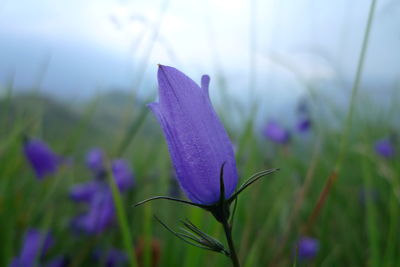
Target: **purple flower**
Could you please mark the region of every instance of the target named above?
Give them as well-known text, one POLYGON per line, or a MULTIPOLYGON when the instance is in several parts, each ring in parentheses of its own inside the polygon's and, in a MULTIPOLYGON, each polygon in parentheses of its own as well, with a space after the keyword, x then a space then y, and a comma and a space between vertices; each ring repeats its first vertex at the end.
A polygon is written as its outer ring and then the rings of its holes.
POLYGON ((122 192, 128 189, 132 186, 134 182, 133 173, 129 165, 125 160, 121 159, 117 159, 112 162, 112 170, 114 179, 116 184, 121 192, 122 192))
POLYGON ((44 255, 53 244, 53 240, 50 234, 44 234, 39 231, 35 229, 29 229, 25 235, 22 248, 18 257, 14 258, 9 267, 27 267, 34 266, 36 261, 43 257, 44 255))
POLYGON ((90 202, 89 209, 86 213, 80 215, 73 220, 72 225, 76 230, 84 232, 88 234, 97 234, 102 232, 109 226, 113 223, 115 215, 114 205, 111 193, 108 188, 106 188, 97 191, 93 196, 90 202))
POLYGON ((123 266, 123 264, 127 262, 127 254, 119 250, 113 249, 111 249, 106 252, 101 251, 97 251, 94 253, 94 257, 97 262, 99 262, 103 263, 102 266, 111 267, 123 266))
MULTIPOLYGON (((114 205, 112 195, 109 187, 105 180, 95 179, 91 181, 73 186, 70 191, 70 198, 77 202, 85 202, 89 204, 88 211, 75 217, 72 221, 72 225, 73 229, 78 231, 79 233, 84 232, 88 234, 97 234, 103 231, 113 223, 115 215, 114 205)), ((126 190, 133 185, 133 176, 132 171, 126 161, 121 159, 113 160, 112 167, 113 176, 117 186, 121 192, 126 190)))
POLYGON ((70 193, 70 198, 75 201, 78 202, 90 202, 93 197, 103 186, 100 182, 96 181, 92 181, 85 183, 76 185, 71 188, 70 193))
POLYGON ((60 160, 59 156, 54 153, 49 147, 49 146, 40 140, 36 139, 29 139, 24 142, 24 150, 25 156, 31 165, 37 177, 41 179, 48 175, 54 174, 57 170, 60 160))
POLYGON ((86 164, 88 167, 90 169, 97 174, 98 173, 104 172, 104 162, 105 158, 104 153, 100 148, 93 148, 87 153, 86 158, 86 164))
POLYGON ((238 177, 233 149, 229 137, 212 106, 208 92, 210 78, 206 75, 202 76, 200 87, 192 80, 184 74, 176 69, 171 67, 159 65, 158 73, 159 95, 159 103, 151 103, 149 106, 157 118, 163 130, 180 185, 189 199, 196 203, 203 204, 213 204, 219 200, 220 194, 220 184, 219 179, 221 167, 225 161, 224 173, 225 197, 229 198, 235 190, 238 181, 238 177))
MULTIPOLYGON (((94 195, 96 195, 100 191, 107 187, 106 181, 96 180, 91 181, 73 186, 70 191, 70 198, 77 202, 90 202, 94 195)), ((116 184, 121 192, 122 192, 130 188, 133 184, 133 175, 132 171, 126 161, 121 159, 113 160, 112 166, 112 170, 114 179, 116 184)))
POLYGON ((315 257, 317 253, 319 248, 319 244, 317 240, 309 237, 303 237, 298 241, 297 246, 298 256, 300 260, 306 260, 311 259, 315 257))
POLYGON ((394 146, 390 139, 386 138, 387 139, 382 139, 377 141, 375 144, 375 149, 376 153, 383 157, 388 158, 390 158, 394 156, 395 152, 394 146))
POLYGON ((305 132, 309 130, 311 126, 311 120, 308 118, 303 118, 299 120, 297 124, 297 128, 299 132, 305 132))
POLYGON ((289 132, 281 126, 281 125, 274 121, 269 121, 266 126, 264 130, 264 135, 272 141, 279 144, 284 144, 288 142, 290 138, 289 132))

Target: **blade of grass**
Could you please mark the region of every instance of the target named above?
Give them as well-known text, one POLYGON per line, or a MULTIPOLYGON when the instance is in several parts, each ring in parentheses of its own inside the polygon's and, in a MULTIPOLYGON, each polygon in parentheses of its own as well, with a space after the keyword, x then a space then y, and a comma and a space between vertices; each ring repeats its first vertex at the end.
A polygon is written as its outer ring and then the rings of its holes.
POLYGON ((391 194, 390 203, 390 208, 389 206, 390 211, 389 228, 386 240, 386 245, 384 259, 384 263, 383 265, 388 267, 392 266, 396 266, 396 255, 397 237, 399 233, 398 229, 399 221, 399 207, 397 199, 394 193, 391 194))
POLYGON ((346 118, 345 125, 340 140, 338 157, 337 157, 334 168, 330 174, 323 189, 321 193, 318 201, 316 205, 309 218, 308 223, 306 229, 311 230, 315 221, 324 205, 327 198, 340 173, 342 165, 346 155, 351 127, 352 125, 353 115, 355 108, 356 99, 357 93, 359 89, 365 62, 366 54, 368 46, 370 34, 374 17, 375 9, 376 4, 377 0, 372 0, 370 6, 366 27, 363 40, 358 63, 356 73, 351 92, 350 104, 348 112, 346 118))
MULTIPOLYGON (((370 253, 368 253, 369 259, 368 261, 370 266, 380 266, 380 262, 379 239, 379 235, 378 230, 379 228, 376 221, 377 215, 377 211, 374 203, 371 197, 367 196, 366 199, 366 206, 365 204, 366 212, 366 229, 368 236, 368 241, 369 245, 368 246, 370 253)), ((364 156, 362 160, 362 164, 363 178, 364 186, 367 190, 373 188, 373 183, 371 175, 372 171, 369 167, 367 160, 364 156)))
POLYGON ((348 113, 346 119, 344 131, 343 131, 339 147, 339 153, 337 161, 335 166, 336 172, 339 172, 346 155, 351 127, 352 125, 353 115, 355 108, 356 97, 359 90, 360 85, 363 71, 364 70, 365 60, 367 52, 372 25, 374 18, 376 4, 377 0, 372 0, 370 6, 368 18, 361 49, 357 68, 355 77, 351 93, 350 104, 348 113))
POLYGON ((132 235, 128 225, 128 222, 123 203, 121 195, 117 186, 115 182, 115 179, 112 172, 110 168, 108 170, 109 183, 111 187, 112 194, 116 210, 117 216, 118 221, 122 236, 123 242, 131 267, 137 267, 137 261, 135 256, 132 235))
POLYGON ((152 266, 152 214, 152 204, 150 204, 145 206, 144 211, 143 222, 144 232, 143 230, 144 238, 144 259, 143 261, 144 265, 142 266, 148 266, 148 267, 152 266))

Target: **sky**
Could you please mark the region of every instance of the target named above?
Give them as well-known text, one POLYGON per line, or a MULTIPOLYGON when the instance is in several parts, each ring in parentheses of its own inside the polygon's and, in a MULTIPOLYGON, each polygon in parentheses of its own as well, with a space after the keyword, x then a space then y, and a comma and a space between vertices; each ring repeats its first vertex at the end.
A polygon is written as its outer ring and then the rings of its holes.
MULTIPOLYGON (((338 94, 347 94, 355 73, 370 4, 369 0, 320 0, 152 0, 133 0, 129 1, 105 0, 38 0, 34 1, 14 0, 0 0, 0 82, 5 83, 11 79, 16 90, 30 90, 37 87, 44 92, 62 98, 87 98, 110 89, 134 90, 144 95, 154 92, 157 63, 175 66, 198 82, 202 73, 224 78, 227 92, 240 97, 255 95, 265 99, 278 112, 282 103, 295 103, 307 90, 302 82, 329 84, 322 89, 338 94)), ((398 81, 400 67, 400 4, 395 0, 378 0, 363 80, 369 87, 380 86, 370 94, 374 94, 398 81)), ((215 82, 216 88, 222 84, 215 82)))

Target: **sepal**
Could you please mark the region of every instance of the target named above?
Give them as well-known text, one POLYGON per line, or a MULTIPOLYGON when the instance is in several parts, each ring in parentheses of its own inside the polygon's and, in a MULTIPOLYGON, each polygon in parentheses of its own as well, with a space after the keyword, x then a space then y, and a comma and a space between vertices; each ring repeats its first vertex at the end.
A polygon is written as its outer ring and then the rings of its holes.
POLYGON ((157 217, 155 215, 155 218, 160 224, 177 237, 182 240, 188 244, 204 249, 216 252, 221 253, 229 257, 230 255, 228 251, 226 250, 224 246, 220 241, 204 232, 187 219, 180 222, 184 225, 181 227, 179 232, 175 231, 168 226, 157 217))
POLYGON ((208 211, 212 213, 217 220, 217 221, 221 222, 226 219, 227 221, 230 216, 230 206, 234 200, 235 202, 240 194, 248 187, 260 179, 265 176, 273 173, 279 170, 279 168, 270 169, 258 172, 251 176, 247 181, 242 184, 239 188, 229 199, 225 199, 225 193, 224 178, 223 180, 225 162, 221 165, 220 176, 220 198, 218 202, 212 205, 205 205, 196 203, 167 196, 155 196, 139 202, 133 206, 136 207, 151 201, 159 199, 169 200, 172 201, 201 208, 208 211))

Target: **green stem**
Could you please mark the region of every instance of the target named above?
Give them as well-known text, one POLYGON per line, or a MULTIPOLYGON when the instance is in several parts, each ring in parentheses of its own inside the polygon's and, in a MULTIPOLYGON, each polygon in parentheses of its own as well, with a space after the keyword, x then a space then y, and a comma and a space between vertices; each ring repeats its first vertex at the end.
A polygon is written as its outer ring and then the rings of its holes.
POLYGON ((353 115, 355 108, 356 98, 358 90, 360 86, 361 78, 363 72, 366 53, 368 46, 369 38, 375 11, 376 1, 378 0, 372 0, 371 3, 368 18, 361 50, 357 67, 356 74, 351 93, 350 103, 349 110, 346 117, 345 126, 341 136, 338 157, 335 163, 334 169, 329 176, 326 182, 323 190, 320 195, 319 200, 310 217, 309 224, 308 222, 307 230, 310 230, 324 205, 327 198, 330 193, 332 188, 340 174, 342 163, 344 162, 348 146, 349 137, 352 123, 353 115))
MULTIPOLYGON (((378 225, 376 220, 378 215, 377 216, 376 204, 372 200, 370 196, 366 195, 366 206, 365 204, 366 212, 366 230, 368 238, 369 246, 368 248, 370 252, 369 259, 370 266, 381 266, 380 263, 381 263, 379 241, 379 233, 377 229, 379 229, 378 225)), ((369 167, 367 163, 365 157, 362 162, 363 177, 364 183, 364 187, 368 190, 374 187, 371 175, 372 171, 369 167)))
POLYGON ((134 248, 132 242, 132 237, 130 229, 129 229, 127 217, 124 208, 121 196, 118 189, 113 176, 112 171, 109 170, 109 181, 116 210, 117 217, 121 232, 125 249, 127 253, 131 267, 137 267, 134 248))
POLYGON ((220 223, 222 223, 225 233, 229 248, 231 261, 234 267, 240 267, 240 266, 237 255, 234 245, 232 237, 232 228, 230 224, 228 222, 226 218, 220 223))
POLYGON ((342 135, 340 143, 339 153, 335 168, 338 173, 340 169, 345 157, 345 153, 348 146, 348 139, 352 122, 353 115, 355 108, 355 102, 357 93, 359 89, 362 75, 364 67, 365 59, 369 41, 370 34, 372 27, 372 23, 374 18, 375 8, 377 0, 372 0, 371 3, 367 23, 360 53, 355 77, 352 89, 349 110, 346 119, 345 128, 342 135))

